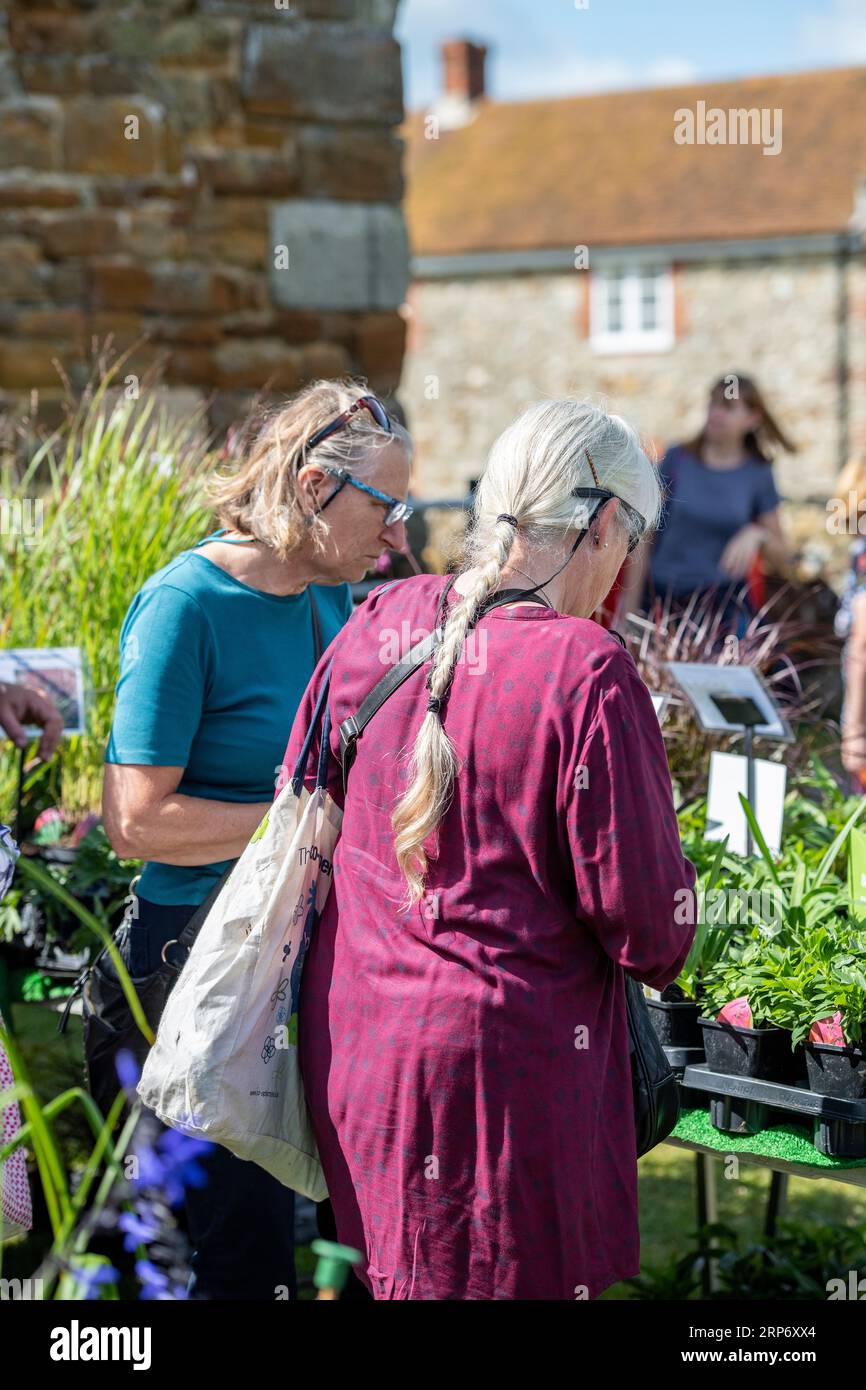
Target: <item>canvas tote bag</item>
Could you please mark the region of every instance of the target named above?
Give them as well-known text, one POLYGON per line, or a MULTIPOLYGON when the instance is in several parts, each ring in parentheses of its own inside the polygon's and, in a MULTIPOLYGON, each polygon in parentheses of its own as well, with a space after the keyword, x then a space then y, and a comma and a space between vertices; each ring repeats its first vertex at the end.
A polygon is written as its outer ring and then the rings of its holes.
POLYGON ((343 815, 325 788, 330 726, 327 704, 329 668, 291 782, 283 787, 241 856, 200 929, 175 987, 169 995, 153 1046, 146 1059, 137 1091, 145 1105, 170 1127, 223 1145, 238 1157, 256 1162, 286 1186, 318 1202, 328 1196, 302 1088, 298 1059, 298 1001, 304 957, 332 882, 333 854, 343 815), (308 792, 303 783, 315 731, 321 721, 322 731, 315 790, 308 792))

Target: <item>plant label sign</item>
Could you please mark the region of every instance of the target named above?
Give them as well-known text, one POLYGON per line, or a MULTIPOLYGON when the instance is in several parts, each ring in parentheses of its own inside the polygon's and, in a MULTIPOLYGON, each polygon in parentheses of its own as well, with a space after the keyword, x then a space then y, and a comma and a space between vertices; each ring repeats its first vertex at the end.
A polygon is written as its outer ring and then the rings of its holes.
MULTIPOLYGON (((82 650, 78 647, 52 647, 48 648, 11 648, 0 651, 0 682, 26 686, 38 690, 50 697, 63 718, 63 736, 85 734, 88 706, 87 691, 82 650)), ((25 730, 29 736, 37 736, 40 732, 38 727, 26 726, 25 730)))
MULTIPOLYGON (((743 756, 713 751, 710 760, 705 839, 717 842, 729 836, 729 849, 740 855, 746 855, 747 822, 738 796, 747 796, 747 759, 743 756)), ((780 853, 787 771, 784 764, 755 759, 754 766, 755 804, 752 809, 768 847, 773 854, 780 853)))
POLYGON ((660 724, 663 723, 670 699, 669 693, 658 693, 652 692, 651 696, 655 713, 660 724))
POLYGON ((729 722, 724 716, 714 697, 722 697, 732 701, 752 701, 764 715, 764 722, 754 727, 755 736, 790 743, 793 737, 790 727, 782 717, 760 674, 754 668, 743 666, 723 666, 718 664, 669 662, 666 668, 691 704, 700 727, 706 732, 713 734, 735 734, 742 731, 742 724, 729 722))
POLYGON ((858 918, 866 917, 866 832, 854 825, 849 833, 848 882, 849 891, 855 906, 854 910, 858 918))

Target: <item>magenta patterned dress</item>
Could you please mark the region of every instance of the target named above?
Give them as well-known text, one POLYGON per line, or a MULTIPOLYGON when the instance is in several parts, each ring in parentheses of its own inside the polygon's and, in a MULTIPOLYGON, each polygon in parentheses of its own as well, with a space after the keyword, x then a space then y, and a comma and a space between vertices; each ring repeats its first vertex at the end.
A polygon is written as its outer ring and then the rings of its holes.
MULTIPOLYGON (((650 697, 629 655, 600 626, 536 606, 494 610, 483 618, 458 665, 442 716, 462 764, 421 904, 401 915, 404 886, 394 855, 389 813, 405 780, 405 760, 426 709, 425 669, 411 677, 372 720, 359 742, 334 867, 334 884, 306 962, 301 992, 299 1047, 302 1073, 340 1239, 365 1253, 358 1273, 376 1299, 493 1300, 594 1298, 611 1283, 639 1272, 636 1158, 623 970, 658 988, 674 979, 687 955, 694 929, 674 923, 675 893, 694 883, 694 869, 681 853, 663 742, 650 697)), ((326 651, 297 715, 285 761, 293 766, 326 665, 333 656, 330 702, 336 755, 340 722, 357 708, 397 655, 432 630, 444 579, 424 575, 374 592, 326 651)), ((335 756, 331 790, 342 805, 342 784, 335 756)))

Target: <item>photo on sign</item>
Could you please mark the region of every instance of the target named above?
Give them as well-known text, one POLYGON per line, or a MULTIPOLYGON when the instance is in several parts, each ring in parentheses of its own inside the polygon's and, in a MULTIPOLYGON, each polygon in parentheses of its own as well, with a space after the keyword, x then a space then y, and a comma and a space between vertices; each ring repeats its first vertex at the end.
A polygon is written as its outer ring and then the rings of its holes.
MULTIPOLYGON (((0 682, 20 685, 40 691, 50 697, 63 718, 63 732, 65 736, 86 733, 87 704, 86 685, 82 650, 77 647, 9 649, 0 652, 0 682)), ((41 730, 35 726, 26 726, 27 735, 36 737, 41 730)))

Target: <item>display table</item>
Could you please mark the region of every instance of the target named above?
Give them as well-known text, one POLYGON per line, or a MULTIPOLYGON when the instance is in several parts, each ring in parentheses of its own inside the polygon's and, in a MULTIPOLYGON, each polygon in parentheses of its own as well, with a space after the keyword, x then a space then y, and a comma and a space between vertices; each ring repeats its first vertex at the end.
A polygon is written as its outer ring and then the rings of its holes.
MULTIPOLYGON (((818 1153, 803 1131, 795 1126, 782 1124, 770 1127, 753 1136, 740 1136, 724 1133, 713 1128, 706 1109, 683 1110, 677 1125, 666 1142, 669 1146, 694 1152, 696 1157, 696 1192, 698 1229, 718 1221, 715 1159, 734 1156, 743 1163, 768 1170, 772 1173, 764 1229, 765 1237, 773 1237, 786 1194, 788 1177, 821 1178, 866 1188, 866 1159, 844 1160, 830 1158, 818 1153)), ((711 1292, 714 1285, 713 1271, 708 1267, 704 1292, 711 1292)))
POLYGON ((790 1124, 776 1124, 751 1137, 723 1133, 712 1126, 706 1108, 682 1110, 678 1123, 667 1142, 676 1146, 710 1154, 734 1155, 746 1162, 778 1171, 804 1177, 825 1178, 866 1186, 866 1159, 839 1159, 828 1157, 818 1152, 810 1141, 804 1128, 790 1124))

